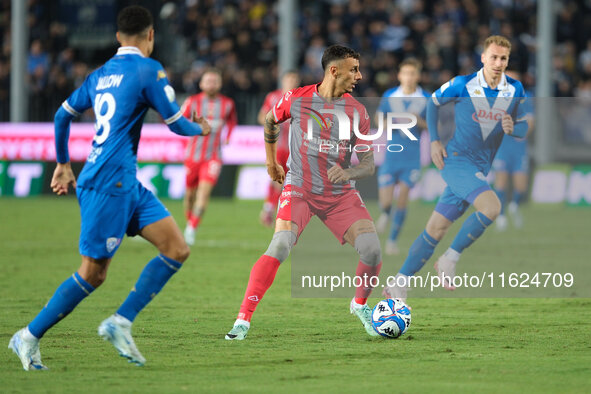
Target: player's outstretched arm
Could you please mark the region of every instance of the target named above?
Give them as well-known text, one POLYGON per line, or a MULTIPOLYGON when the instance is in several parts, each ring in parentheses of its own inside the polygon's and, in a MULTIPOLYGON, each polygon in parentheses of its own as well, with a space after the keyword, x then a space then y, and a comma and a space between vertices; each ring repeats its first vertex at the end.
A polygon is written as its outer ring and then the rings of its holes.
POLYGON ((351 168, 343 169, 338 165, 334 166, 327 171, 328 178, 333 183, 343 183, 352 180, 357 180, 374 174, 375 170, 373 151, 366 152, 356 152, 359 159, 359 164, 351 168))
POLYGON ((277 161, 277 149, 276 144, 279 138, 280 129, 279 124, 275 119, 273 112, 269 111, 265 118, 264 129, 264 133, 266 157, 266 164, 268 173, 272 180, 282 184, 285 178, 285 173, 282 166, 277 161))

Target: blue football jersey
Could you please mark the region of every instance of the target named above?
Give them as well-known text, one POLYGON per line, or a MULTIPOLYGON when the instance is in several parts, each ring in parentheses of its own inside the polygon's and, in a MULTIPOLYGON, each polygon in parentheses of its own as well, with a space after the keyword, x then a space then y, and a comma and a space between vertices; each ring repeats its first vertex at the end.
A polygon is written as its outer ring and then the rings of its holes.
MULTIPOLYGON (((507 157, 516 156, 516 160, 527 153, 527 142, 526 138, 518 138, 507 135, 505 135, 502 140, 501 144, 495 157, 501 157, 499 156, 507 157)), ((525 97, 528 98, 523 105, 526 117, 533 118, 534 114, 533 104, 531 97, 533 97, 530 91, 525 91, 525 97)))
POLYGON ((137 151, 144 116, 150 107, 156 109, 169 127, 182 117, 173 89, 169 84, 162 65, 158 61, 145 57, 137 47, 121 47, 116 54, 101 67, 90 74, 83 83, 61 106, 71 115, 77 116, 88 108, 93 108, 96 119, 95 127, 96 133, 93 139, 91 152, 77 181, 79 187, 90 188, 116 194, 129 191, 137 184, 136 173, 137 151))
MULTIPOLYGON (((431 95, 419 86, 414 92, 409 95, 404 95, 401 86, 384 91, 378 110, 383 113, 391 112, 396 113, 412 113, 425 119, 426 113, 427 99, 431 95)), ((394 130, 392 134, 392 139, 386 144, 399 144, 403 146, 403 150, 401 152, 386 150, 385 162, 386 161, 398 167, 405 167, 420 168, 420 140, 421 130, 417 125, 409 130, 417 139, 417 141, 410 140, 406 135, 399 130, 394 130)))
POLYGON ((494 157, 505 134, 502 129, 501 119, 506 114, 512 115, 515 123, 525 122, 528 111, 526 104, 524 88, 520 82, 503 74, 499 83, 494 90, 487 85, 482 70, 466 76, 459 76, 442 85, 432 96, 434 104, 438 106, 447 104, 451 102, 455 103, 455 131, 446 148, 448 157, 445 161, 468 160, 486 175, 489 171, 494 157))

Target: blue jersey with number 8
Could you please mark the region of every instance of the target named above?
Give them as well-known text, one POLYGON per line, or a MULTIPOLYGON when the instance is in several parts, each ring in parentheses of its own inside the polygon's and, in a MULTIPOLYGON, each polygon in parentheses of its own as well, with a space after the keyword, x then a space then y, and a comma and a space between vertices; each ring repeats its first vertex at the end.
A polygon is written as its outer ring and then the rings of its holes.
POLYGON ((96 133, 93 139, 91 152, 78 179, 78 187, 93 189, 112 194, 121 194, 129 191, 137 184, 136 173, 137 151, 144 116, 150 107, 155 108, 170 127, 182 117, 173 89, 169 84, 162 66, 159 62, 143 56, 139 49, 134 47, 121 47, 115 56, 89 75, 84 82, 61 106, 71 115, 76 116, 89 108, 93 108, 96 118, 95 129, 96 133))

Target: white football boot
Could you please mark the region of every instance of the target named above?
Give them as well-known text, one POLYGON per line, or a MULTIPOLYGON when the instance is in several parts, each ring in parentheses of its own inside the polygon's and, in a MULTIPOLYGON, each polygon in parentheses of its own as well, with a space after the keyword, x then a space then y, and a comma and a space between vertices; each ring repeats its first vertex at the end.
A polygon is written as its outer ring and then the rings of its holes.
POLYGON ((376 230, 378 234, 384 233, 388 224, 390 221, 389 215, 386 214, 382 212, 377 221, 376 222, 376 230))
POLYGON ((19 358, 25 371, 34 370, 47 370, 48 368, 42 364, 39 347, 39 339, 36 338, 29 332, 27 326, 14 334, 9 342, 8 348, 13 350, 13 351, 19 358))
POLYGON ((114 346, 122 357, 127 358, 130 363, 134 363, 139 366, 143 366, 146 361, 137 348, 131 335, 131 322, 123 317, 117 315, 113 315, 103 321, 98 328, 98 335, 107 340, 114 346))
POLYGON ((457 261, 447 258, 444 253, 436 262, 434 267, 440 277, 442 286, 446 289, 452 291, 457 288, 451 283, 447 280, 449 279, 453 281, 454 276, 455 278, 455 273, 457 261))

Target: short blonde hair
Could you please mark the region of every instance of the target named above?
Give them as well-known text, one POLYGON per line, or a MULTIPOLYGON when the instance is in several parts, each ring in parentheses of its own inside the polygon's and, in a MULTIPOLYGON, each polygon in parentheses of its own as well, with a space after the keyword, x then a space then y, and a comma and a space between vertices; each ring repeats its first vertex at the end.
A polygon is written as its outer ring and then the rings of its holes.
POLYGON ((495 44, 499 46, 507 48, 508 48, 510 52, 512 47, 511 43, 506 37, 498 35, 492 35, 487 38, 484 42, 483 48, 484 52, 491 44, 495 44))
POLYGON ((399 70, 403 68, 401 67, 407 66, 411 66, 413 67, 420 73, 422 69, 422 65, 420 61, 415 58, 406 58, 401 62, 399 66, 399 70))

